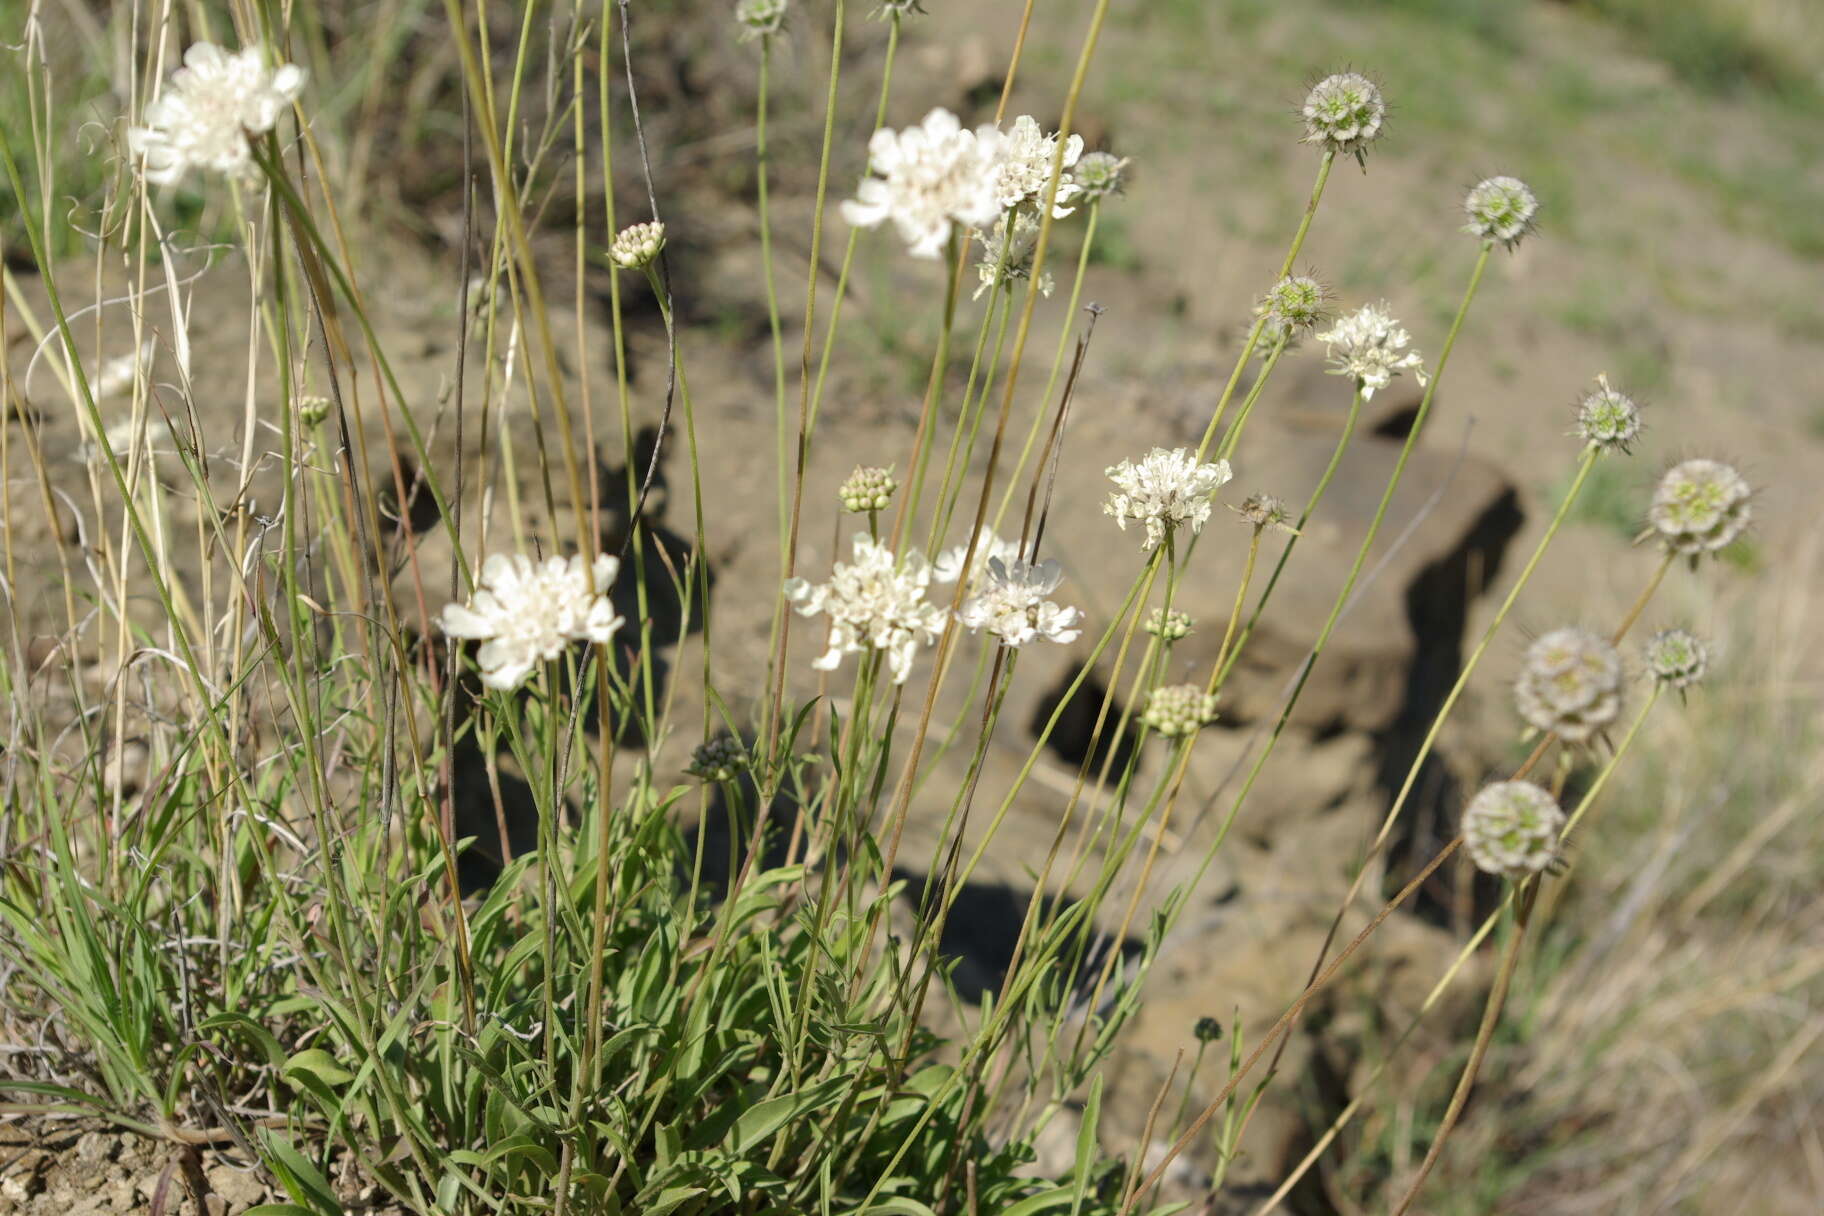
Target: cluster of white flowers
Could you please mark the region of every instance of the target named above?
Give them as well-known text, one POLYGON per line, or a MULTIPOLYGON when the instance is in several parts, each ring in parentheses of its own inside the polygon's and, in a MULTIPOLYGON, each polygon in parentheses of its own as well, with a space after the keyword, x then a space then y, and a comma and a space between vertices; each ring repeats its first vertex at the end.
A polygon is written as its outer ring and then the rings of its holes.
POLYGON ((630 225, 616 234, 610 244, 609 258, 616 266, 631 270, 641 269, 653 262, 664 247, 666 236, 665 225, 657 220, 630 225))
MULTIPOLYGON (((1046 134, 1034 116, 1023 115, 1016 118, 998 142, 994 184, 999 205, 1005 211, 1028 203, 1036 207, 1042 203, 1049 185, 1058 148, 1057 134, 1046 134)), ((1083 151, 1083 139, 1074 133, 1065 141, 1053 218, 1065 218, 1073 209, 1064 205, 1080 192, 1069 171, 1078 161, 1083 151)))
POLYGON ((250 138, 269 132, 303 88, 306 77, 303 68, 285 63, 269 70, 257 45, 232 53, 207 42, 192 45, 185 54, 183 67, 173 74, 158 97, 145 107, 143 125, 128 129, 129 150, 144 158, 146 180, 156 183, 176 182, 191 167, 244 177, 253 171, 250 138))
POLYGON ((914 550, 902 562, 887 548, 861 532, 854 537, 850 564, 835 563, 829 582, 815 585, 797 577, 785 583, 785 595, 802 616, 825 615, 831 619, 827 651, 812 663, 819 671, 837 668, 846 653, 873 649, 885 653, 894 683, 904 684, 919 646, 935 642, 944 622, 944 610, 924 600, 932 575, 930 564, 914 550))
MULTIPOLYGON (((873 227, 891 219, 914 257, 937 258, 958 224, 979 231, 986 240, 1001 239, 1000 229, 1009 210, 1037 213, 1049 186, 1054 162, 1061 155, 1060 175, 1053 213, 1059 219, 1072 213, 1067 203, 1081 192, 1069 173, 1082 154, 1082 137, 1071 135, 1060 151, 1057 134, 1047 134, 1032 116, 1019 116, 1005 132, 990 123, 968 131, 950 111, 933 108, 920 125, 899 131, 878 129, 869 143, 869 175, 859 186, 856 198, 842 203, 843 217, 854 226, 873 227)), ((1037 230, 1036 213, 1031 218, 1028 247, 1037 230)))
POLYGON ((869 167, 873 174, 860 184, 856 198, 842 203, 842 214, 850 224, 869 228, 891 219, 914 257, 938 258, 957 223, 977 229, 992 227, 1002 214, 998 185, 999 151, 1004 138, 994 126, 986 125, 971 131, 963 128, 956 116, 941 108, 932 110, 920 125, 896 132, 885 128, 876 131, 869 143, 869 167))
MULTIPOLYGON (((974 298, 978 298, 991 287, 1030 278, 1040 223, 1036 213, 1027 207, 1013 212, 1011 218, 980 234, 983 254, 977 266, 980 283, 974 298)), ((1055 287, 1051 274, 1047 271, 1039 277, 1038 288, 1041 295, 1049 297, 1055 287)))
POLYGON ((1000 637, 1007 646, 1021 646, 1041 637, 1057 643, 1072 643, 1079 635, 1080 610, 1075 607, 1062 607, 1047 598, 1061 583, 1061 566, 1054 560, 1031 563, 994 557, 989 559, 982 591, 965 601, 957 615, 960 622, 972 630, 985 630, 1000 637))
POLYGON ((1332 364, 1332 374, 1350 376, 1356 381, 1364 400, 1371 398, 1373 393, 1388 386, 1396 375, 1411 369, 1421 386, 1429 380, 1417 350, 1408 350, 1410 335, 1390 316, 1384 304, 1368 305, 1339 318, 1330 329, 1316 335, 1317 339, 1326 344, 1332 364))
POLYGON ((556 658, 573 642, 607 643, 623 622, 606 595, 619 569, 618 559, 599 553, 589 566, 581 556, 551 557, 537 564, 524 554, 494 554, 483 563, 480 582, 468 605, 446 604, 437 623, 448 637, 483 640, 477 659, 485 686, 507 690, 518 686, 539 662, 556 658))
POLYGON ((1199 532, 1211 513, 1211 495, 1233 477, 1227 460, 1201 464, 1190 450, 1155 448, 1139 462, 1124 461, 1105 470, 1117 488, 1105 506, 1105 512, 1114 517, 1123 531, 1130 520, 1143 524, 1147 532, 1142 551, 1152 552, 1178 525, 1189 522, 1193 533, 1199 532))

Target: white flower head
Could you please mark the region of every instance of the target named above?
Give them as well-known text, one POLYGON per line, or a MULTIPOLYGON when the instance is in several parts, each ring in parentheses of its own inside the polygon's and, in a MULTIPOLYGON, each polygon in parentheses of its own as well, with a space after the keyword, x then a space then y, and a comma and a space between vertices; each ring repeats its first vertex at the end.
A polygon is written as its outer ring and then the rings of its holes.
POLYGON ((970 131, 962 128, 956 116, 941 108, 932 110, 920 125, 896 132, 887 128, 876 131, 869 144, 869 168, 874 175, 862 180, 855 199, 842 203, 842 215, 851 225, 871 228, 891 219, 914 257, 939 257, 956 224, 977 228, 991 227, 1002 213, 998 190, 1001 134, 992 124, 970 131))
MULTIPOLYGON (((1048 189, 1058 148, 1058 136, 1054 133, 1047 136, 1034 116, 1022 115, 1015 119, 999 142, 999 157, 995 172, 995 186, 999 204, 1004 211, 1028 203, 1036 207, 1042 204, 1048 189)), ((1061 219, 1071 214, 1073 209, 1064 205, 1081 191, 1069 172, 1082 155, 1083 141, 1080 135, 1072 134, 1065 143, 1053 216, 1061 219)))
POLYGON ((984 589, 963 603, 957 617, 961 623, 973 631, 985 630, 1000 637, 1007 646, 1017 647, 1041 638, 1060 643, 1073 642, 1079 635, 1080 609, 1060 606, 1046 598, 1057 588, 1063 575, 1058 561, 1048 560, 1033 564, 1019 560, 1005 561, 996 556, 988 561, 984 589))
POLYGON ((934 564, 934 581, 943 584, 955 583, 964 573, 964 560, 969 557, 965 593, 973 595, 980 591, 990 561, 998 559, 1004 563, 1016 562, 1022 556, 1019 542, 1001 539, 991 528, 984 526, 978 534, 974 555, 970 559, 967 545, 952 546, 939 554, 934 564))
POLYGON ((655 260, 664 247, 666 236, 665 225, 657 220, 633 224, 621 230, 611 241, 608 257, 615 265, 624 269, 635 270, 644 268, 655 260))
MULTIPOLYGON (((1041 221, 1033 209, 1021 206, 992 227, 979 234, 982 256, 977 265, 980 284, 973 298, 978 298, 990 288, 999 284, 1011 284, 1031 277, 1035 249, 1041 221)), ((1054 287, 1052 276, 1047 271, 1040 276, 1037 287, 1041 295, 1049 297, 1054 287)))
POLYGON ((524 554, 494 554, 483 563, 480 581, 468 604, 446 604, 437 623, 449 637, 484 640, 477 657, 485 686, 509 690, 519 685, 539 662, 558 657, 574 641, 607 643, 625 620, 615 612, 607 593, 618 571, 618 559, 606 554, 597 555, 591 566, 580 556, 552 557, 536 564, 524 554))
POLYGON ((162 184, 176 181, 191 167, 244 177, 254 172, 250 139, 270 131, 304 87, 305 69, 287 63, 268 69, 258 45, 232 53, 204 41, 188 48, 183 66, 170 77, 161 93, 144 108, 143 125, 128 129, 129 150, 144 157, 146 181, 162 184))
POLYGON ((1329 348, 1332 374, 1353 377, 1365 401, 1376 391, 1387 387, 1395 376, 1410 369, 1421 386, 1429 381, 1419 352, 1409 349, 1410 335, 1391 317, 1384 302, 1377 305, 1368 305, 1341 317, 1327 330, 1315 336, 1329 348))
POLYGON ((830 620, 827 651, 811 664, 819 670, 834 670, 846 653, 873 649, 885 653, 895 685, 905 683, 920 644, 934 644, 944 624, 944 611, 923 598, 931 580, 931 566, 915 550, 901 563, 890 550, 862 532, 854 536, 851 563, 835 563, 829 582, 814 585, 798 577, 785 583, 785 595, 802 616, 827 615, 830 620))
POLYGON ((1126 460, 1105 470, 1117 488, 1104 508, 1124 531, 1129 520, 1143 524, 1147 532, 1142 551, 1151 552, 1180 524, 1189 522, 1193 533, 1199 532, 1211 513, 1211 495, 1233 477, 1227 460, 1200 464, 1190 450, 1155 448, 1137 463, 1126 460))

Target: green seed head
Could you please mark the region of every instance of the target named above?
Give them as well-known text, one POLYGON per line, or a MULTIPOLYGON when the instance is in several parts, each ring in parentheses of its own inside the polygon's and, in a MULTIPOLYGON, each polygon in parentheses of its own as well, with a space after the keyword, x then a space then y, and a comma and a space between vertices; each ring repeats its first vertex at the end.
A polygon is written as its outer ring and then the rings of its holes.
POLYGON ((1604 376, 1598 376, 1598 388, 1585 396, 1577 407, 1576 434, 1587 443, 1606 451, 1618 450, 1625 453, 1641 430, 1639 407, 1630 397, 1612 389, 1604 376))
POLYGON ((1549 791, 1526 781, 1507 781, 1485 786, 1471 801, 1463 814, 1462 829, 1466 849, 1477 867, 1488 873, 1517 879, 1546 870, 1556 858, 1559 833, 1566 818, 1549 791))
POLYGON ((1378 87, 1365 76, 1350 72, 1330 75, 1312 88, 1301 109, 1307 129, 1303 142, 1317 144, 1339 155, 1352 155, 1364 163, 1367 147, 1381 135, 1387 108, 1378 87))
POLYGON ((744 28, 742 36, 743 40, 774 35, 782 28, 788 5, 788 0, 739 0, 735 10, 736 19, 744 28))
POLYGON ((1702 679, 1707 671, 1709 659, 1708 648, 1701 640, 1686 630, 1674 628, 1658 632, 1649 639, 1645 651, 1647 665, 1654 678, 1664 684, 1681 692, 1702 679))
POLYGON ((1118 158, 1107 152, 1098 151, 1085 154, 1078 161, 1072 170, 1073 179, 1085 201, 1092 201, 1121 193, 1126 185, 1128 158, 1118 158))
POLYGON ((1751 519, 1751 490, 1745 479, 1731 466, 1715 460, 1699 458, 1685 461, 1668 470, 1660 482, 1648 512, 1649 523, 1669 551, 1694 558, 1725 548, 1739 536, 1751 519))
POLYGON ((1522 671, 1515 684, 1515 700, 1522 717, 1536 729, 1555 733, 1567 743, 1587 743, 1616 720, 1622 706, 1623 666, 1618 650, 1604 638, 1580 627, 1556 629, 1538 638, 1527 650, 1522 671))
POLYGON ((1511 176, 1496 176, 1484 180, 1470 190, 1464 204, 1468 217, 1467 232, 1487 240, 1499 241, 1510 251, 1535 229, 1539 203, 1532 190, 1523 182, 1511 176))

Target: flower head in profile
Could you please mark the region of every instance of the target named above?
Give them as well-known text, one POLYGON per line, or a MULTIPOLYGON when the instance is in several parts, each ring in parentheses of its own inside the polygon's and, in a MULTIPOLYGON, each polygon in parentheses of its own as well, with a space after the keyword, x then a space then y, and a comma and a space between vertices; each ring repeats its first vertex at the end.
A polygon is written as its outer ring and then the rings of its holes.
POLYGON ((1478 868, 1490 874, 1519 879, 1550 869, 1557 856, 1559 834, 1566 820, 1557 802, 1547 790, 1527 781, 1505 781, 1486 785, 1470 802, 1464 812, 1462 826, 1465 848, 1478 868))
POLYGON ((1364 164, 1367 147, 1381 135, 1386 115, 1386 104, 1377 85, 1362 74, 1348 72, 1334 74, 1322 80, 1311 89, 1302 107, 1306 130, 1303 142, 1317 144, 1339 155, 1352 155, 1364 164))
POLYGON ((920 644, 934 644, 944 624, 944 610, 924 600, 931 578, 931 566, 914 550, 902 563, 892 551, 861 532, 853 537, 851 562, 835 564, 828 582, 816 585, 796 577, 785 584, 785 595, 802 616, 826 615, 831 620, 826 652, 811 664, 819 670, 834 670, 845 655, 871 649, 884 653, 895 684, 905 683, 920 644))
POLYGON ((1409 350, 1410 335, 1389 315, 1386 304, 1363 306, 1339 318, 1329 329, 1315 336, 1326 345, 1332 365, 1331 374, 1348 376, 1354 379, 1364 400, 1371 398, 1373 393, 1388 386, 1394 377, 1409 369, 1422 386, 1429 380, 1417 350, 1409 350))
POLYGON ((1123 193, 1128 179, 1128 168, 1131 158, 1118 157, 1104 150, 1085 154, 1079 158, 1073 169, 1072 178, 1084 201, 1095 201, 1123 193))
POLYGON ((1117 488, 1105 506, 1105 513, 1115 517, 1123 531, 1130 520, 1142 524, 1147 532, 1142 551, 1151 552, 1180 524, 1189 523, 1193 533, 1199 532, 1211 513, 1211 495, 1233 477, 1227 460, 1201 464, 1190 450, 1155 448, 1137 463, 1126 460, 1105 470, 1117 488))
POLYGON ((991 528, 984 526, 978 535, 973 556, 969 555, 967 545, 953 546, 941 552, 935 560, 933 572, 935 582, 946 584, 954 583, 965 575, 964 564, 968 560, 965 593, 973 595, 981 589, 990 561, 997 559, 1004 563, 1013 563, 1021 558, 1021 549, 1018 542, 1001 538, 991 528))
POLYGON ((1498 241, 1511 251, 1535 229, 1539 203, 1532 190, 1519 179, 1503 175, 1485 179, 1468 192, 1464 204, 1468 219, 1465 231, 1489 241, 1498 241))
MULTIPOLYGON (((1041 222, 1033 208, 1021 207, 1011 212, 993 227, 979 234, 982 254, 977 266, 980 283, 974 299, 995 285, 1008 285, 1031 278, 1036 243, 1041 222)), ((1054 286, 1051 274, 1047 271, 1039 277, 1038 288, 1041 295, 1049 297, 1054 286)))
POLYGON ((254 169, 250 139, 271 131, 287 106, 300 94, 306 79, 304 69, 287 63, 268 69, 258 45, 231 53, 209 42, 194 43, 185 54, 183 67, 173 73, 158 96, 145 107, 142 124, 128 129, 128 146, 135 155, 144 156, 144 176, 148 182, 163 184, 177 181, 192 167, 240 177, 250 176, 254 169))
POLYGON ((1576 434, 1588 444, 1605 451, 1619 451, 1626 453, 1641 431, 1640 410, 1632 398, 1611 388, 1605 375, 1598 375, 1598 388, 1585 395, 1578 405, 1576 415, 1576 434))
POLYGON ((501 690, 517 687, 539 662, 556 658, 573 642, 607 643, 624 621, 615 611, 607 594, 619 569, 617 558, 600 553, 590 565, 580 556, 552 557, 538 563, 523 554, 494 554, 484 562, 479 583, 468 604, 446 604, 437 623, 449 637, 484 641, 477 655, 484 685, 501 690))
POLYGON ((964 602, 958 614, 959 621, 973 631, 985 630, 1000 637, 1005 645, 1017 647, 1041 638, 1059 643, 1073 642, 1079 635, 1080 609, 1060 606, 1047 598, 1061 582, 1061 566, 1053 559, 1032 564, 1016 559, 1007 561, 995 556, 988 561, 983 588, 964 602))
POLYGON ((735 9, 736 20, 743 28, 742 41, 775 35, 782 29, 788 5, 788 0, 739 0, 735 9))
POLYGON ((1751 490, 1746 480, 1733 467, 1715 460, 1698 458, 1685 461, 1669 469, 1658 484, 1648 514, 1649 525, 1669 551, 1690 557, 1694 562, 1704 554, 1718 551, 1735 541, 1751 520, 1751 490))
POLYGON ((954 114, 940 108, 932 110, 920 125, 896 131, 884 128, 875 132, 869 144, 869 176, 861 182, 856 198, 842 203, 842 215, 852 225, 871 228, 891 219, 914 257, 937 258, 957 225, 983 229, 993 226, 1004 210, 1000 200, 1000 149, 1004 137, 992 124, 973 131, 963 129, 954 114))
MULTIPOLYGON (((1023 115, 1015 119, 1008 131, 1000 136, 995 174, 995 187, 1000 207, 1005 210, 1027 204, 1042 207, 1051 180, 1054 159, 1058 151, 1058 138, 1055 133, 1046 135, 1035 117, 1023 115)), ((1082 155, 1083 139, 1074 133, 1065 141, 1053 214, 1054 218, 1065 218, 1073 209, 1064 205, 1081 191, 1070 171, 1082 155)))
POLYGON ((1619 652, 1606 638, 1579 627, 1565 627, 1543 634, 1528 649, 1514 691, 1517 709, 1532 727, 1555 733, 1567 743, 1586 743, 1614 722, 1622 708, 1623 666, 1619 652))

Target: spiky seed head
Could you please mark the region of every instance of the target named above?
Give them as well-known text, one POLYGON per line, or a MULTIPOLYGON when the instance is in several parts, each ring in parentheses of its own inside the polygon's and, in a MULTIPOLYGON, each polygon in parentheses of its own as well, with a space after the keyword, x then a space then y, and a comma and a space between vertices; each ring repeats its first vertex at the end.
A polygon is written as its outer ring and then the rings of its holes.
POLYGON ((1613 389, 1604 375, 1599 375, 1597 388, 1584 396, 1577 408, 1576 434, 1587 443, 1606 451, 1618 450, 1625 453, 1641 430, 1639 407, 1630 397, 1613 389))
POLYGON ((1507 781, 1490 784, 1477 793, 1464 811, 1462 829, 1466 849, 1477 867, 1491 874, 1518 879, 1547 870, 1556 859, 1559 834, 1565 822, 1565 815, 1549 791, 1527 781, 1507 781))
POLYGON ((1194 1026, 1194 1035, 1200 1043, 1207 1044, 1219 1041, 1223 1036, 1224 1031, 1221 1022, 1213 1016, 1199 1017, 1194 1026))
POLYGON ((902 19, 913 14, 924 14, 921 0, 881 0, 880 6, 874 12, 873 17, 882 20, 902 19))
POLYGON ((1377 85, 1359 73, 1348 72, 1330 75, 1311 89, 1301 109, 1307 130, 1303 142, 1317 144, 1339 155, 1351 155, 1364 164, 1367 147, 1382 134, 1387 107, 1377 85))
POLYGON ((1145 623, 1146 631, 1167 644, 1181 639, 1193 632, 1194 621, 1188 614, 1174 609, 1169 611, 1155 607, 1145 623))
POLYGON ((1255 493, 1248 496, 1236 510, 1243 520, 1258 531, 1272 527, 1288 532, 1296 531, 1287 523, 1290 513, 1288 505, 1282 499, 1267 493, 1255 493))
POLYGON ((1674 466, 1663 476, 1655 492, 1648 514, 1650 526, 1669 551, 1695 558, 1724 548, 1739 536, 1751 519, 1751 490, 1746 480, 1731 466, 1715 460, 1696 457, 1674 466))
POLYGON ((1256 306, 1254 314, 1262 320, 1260 338, 1261 349, 1269 351, 1282 340, 1290 347, 1328 318, 1330 295, 1327 288, 1313 276, 1295 275, 1283 278, 1271 288, 1256 306))
POLYGON ((1074 180, 1085 201, 1093 201, 1122 193, 1125 187, 1130 158, 1118 157, 1105 151, 1085 153, 1073 169, 1074 180))
POLYGON ((1645 648, 1647 666, 1654 678, 1663 684, 1681 692, 1702 679, 1706 673, 1709 661, 1708 647, 1699 638, 1684 629, 1674 628, 1657 632, 1648 641, 1645 648))
POLYGON ((1514 177, 1503 175, 1484 179, 1468 192, 1464 204, 1468 219, 1465 231, 1486 240, 1498 241, 1511 251, 1525 237, 1535 230, 1539 203, 1534 193, 1525 183, 1514 177))
POLYGON ((750 756, 745 744, 731 735, 723 734, 702 743, 695 748, 687 772, 705 782, 727 782, 750 766, 750 756))
POLYGON ((854 513, 874 512, 885 509, 899 485, 890 467, 874 467, 858 466, 842 484, 838 494, 843 510, 854 513))
POLYGON ((735 11, 736 20, 744 27, 742 37, 744 41, 777 34, 782 28, 788 6, 788 0, 738 0, 735 11))
POLYGON ((1217 698, 1195 683, 1161 687, 1153 691, 1141 721, 1162 736, 1174 738, 1192 734, 1216 718, 1217 698))
POLYGON ((298 398, 297 409, 299 422, 304 428, 313 429, 323 423, 328 417, 331 407, 331 402, 327 397, 319 395, 310 395, 298 398))
POLYGON ((610 259, 616 266, 631 270, 641 269, 652 263, 663 249, 666 238, 665 225, 660 221, 633 224, 616 235, 611 244, 609 252, 610 259))
POLYGON ((1565 626, 1542 635, 1528 649, 1514 690, 1517 709, 1525 720, 1538 730, 1553 732, 1567 743, 1585 744, 1615 721, 1622 706, 1623 666, 1618 650, 1606 639, 1586 629, 1565 626))

